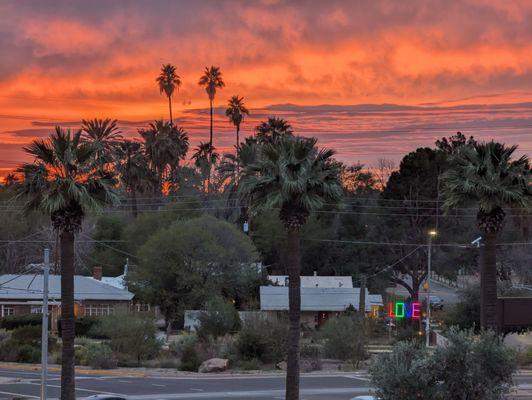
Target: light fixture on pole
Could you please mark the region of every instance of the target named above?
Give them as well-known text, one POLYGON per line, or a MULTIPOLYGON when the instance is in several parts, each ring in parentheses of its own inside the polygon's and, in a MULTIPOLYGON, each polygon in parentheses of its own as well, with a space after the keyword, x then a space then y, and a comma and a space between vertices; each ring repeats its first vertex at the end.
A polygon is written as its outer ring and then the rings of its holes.
POLYGON ((427 233, 429 234, 428 243, 428 254, 427 277, 427 301, 426 322, 425 326, 426 340, 426 346, 429 347, 430 345, 430 321, 431 317, 430 298, 430 289, 431 267, 431 256, 432 240, 437 234, 437 230, 431 230, 427 233))

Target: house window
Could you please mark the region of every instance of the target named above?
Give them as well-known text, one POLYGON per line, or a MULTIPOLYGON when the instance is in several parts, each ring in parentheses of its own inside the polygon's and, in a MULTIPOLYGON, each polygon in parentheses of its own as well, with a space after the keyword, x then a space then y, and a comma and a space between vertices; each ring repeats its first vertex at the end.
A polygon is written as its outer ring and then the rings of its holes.
POLYGON ((149 312, 150 310, 150 305, 145 303, 139 303, 135 304, 135 311, 140 312, 149 312))
POLYGON ((10 316, 14 315, 14 306, 6 305, 2 305, 2 317, 10 316))
POLYGON ((110 315, 114 313, 114 306, 111 304, 88 304, 85 308, 85 315, 88 316, 106 316, 110 315))
POLYGON ((31 305, 31 314, 42 314, 42 306, 33 305, 32 307, 31 305))

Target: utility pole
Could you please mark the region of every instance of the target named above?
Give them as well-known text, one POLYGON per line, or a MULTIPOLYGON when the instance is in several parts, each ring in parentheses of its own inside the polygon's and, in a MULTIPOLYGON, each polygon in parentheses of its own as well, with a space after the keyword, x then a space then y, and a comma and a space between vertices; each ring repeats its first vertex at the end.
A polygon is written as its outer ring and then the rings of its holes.
POLYGON ((50 252, 49 248, 45 248, 44 251, 43 285, 42 317, 42 332, 41 343, 42 347, 41 360, 42 364, 41 369, 41 400, 47 400, 47 374, 48 352, 48 316, 49 312, 48 307, 49 275, 50 267, 50 262, 49 258, 50 252))
POLYGON ((362 319, 365 317, 366 299, 366 294, 367 278, 365 274, 362 274, 360 279, 360 285, 359 306, 359 313, 362 319))
POLYGON ((435 230, 431 230, 429 233, 428 249, 427 284, 427 297, 426 324, 425 328, 426 336, 426 347, 430 347, 430 325, 431 315, 430 292, 431 286, 430 282, 431 274, 431 258, 432 238, 436 236, 437 232, 435 230))

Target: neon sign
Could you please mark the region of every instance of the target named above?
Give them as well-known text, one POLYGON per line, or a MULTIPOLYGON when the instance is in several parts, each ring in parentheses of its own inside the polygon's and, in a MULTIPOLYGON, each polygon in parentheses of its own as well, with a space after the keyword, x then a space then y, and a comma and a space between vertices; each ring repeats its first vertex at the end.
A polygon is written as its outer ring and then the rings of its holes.
POLYGON ((387 308, 387 316, 391 318, 402 319, 402 318, 421 319, 421 302, 413 302, 409 304, 402 302, 396 302, 394 303, 388 303, 387 308))

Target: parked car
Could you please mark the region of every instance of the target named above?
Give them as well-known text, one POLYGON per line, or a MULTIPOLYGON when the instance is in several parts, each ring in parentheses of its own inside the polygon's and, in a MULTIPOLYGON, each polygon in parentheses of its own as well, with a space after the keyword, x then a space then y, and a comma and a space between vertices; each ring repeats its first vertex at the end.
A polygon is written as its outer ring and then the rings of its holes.
POLYGON ((120 395, 108 394, 97 394, 99 395, 95 395, 88 397, 86 397, 85 400, 129 400, 125 397, 119 396, 120 395))
POLYGON ((379 400, 375 397, 370 395, 365 395, 367 396, 358 396, 351 399, 352 400, 379 400))
POLYGON ((441 298, 437 296, 430 296, 430 304, 432 309, 437 310, 442 310, 444 306, 444 300, 441 298))

